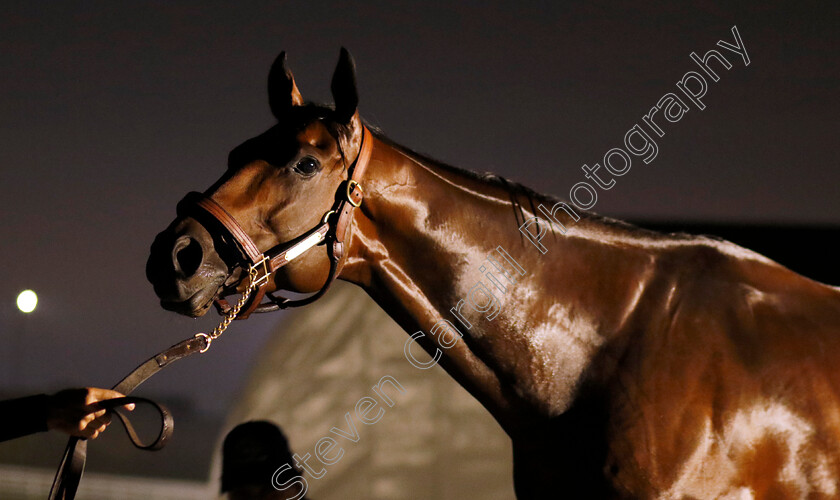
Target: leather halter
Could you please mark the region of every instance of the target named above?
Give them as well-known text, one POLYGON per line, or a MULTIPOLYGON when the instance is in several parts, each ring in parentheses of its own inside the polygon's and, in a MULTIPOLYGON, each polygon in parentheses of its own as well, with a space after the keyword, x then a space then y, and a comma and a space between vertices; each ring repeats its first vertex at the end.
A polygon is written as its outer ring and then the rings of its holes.
MULTIPOLYGON (((245 319, 253 312, 268 312, 286 308, 307 305, 324 295, 343 267, 344 245, 355 208, 361 205, 364 193, 359 181, 363 176, 370 158, 373 140, 371 132, 363 124, 360 151, 348 170, 348 178, 338 189, 339 201, 336 207, 324 214, 320 224, 287 243, 280 244, 262 253, 235 218, 213 199, 201 193, 189 192, 178 205, 178 216, 192 216, 212 234, 211 227, 203 222, 209 219, 218 223, 236 244, 240 258, 235 264, 232 272, 239 268, 247 273, 256 272, 258 287, 235 319, 245 319), (295 300, 277 296, 267 291, 271 275, 294 259, 322 242, 326 242, 330 261, 329 275, 321 289, 313 295, 295 300), (260 303, 265 296, 269 301, 260 303)), ((214 301, 220 315, 229 312, 232 306, 221 296, 214 301)))
MULTIPOLYGON (((248 276, 256 270, 257 288, 235 319, 245 319, 253 311, 261 312, 305 305, 314 301, 325 293, 340 271, 343 264, 344 246, 354 209, 361 205, 364 194, 359 182, 367 166, 372 151, 372 133, 363 125, 362 143, 356 159, 348 170, 348 178, 338 190, 343 195, 335 208, 324 215, 321 223, 290 242, 276 246, 262 253, 233 217, 216 202, 200 193, 189 193, 178 205, 179 215, 189 214, 197 216, 200 223, 202 216, 209 216, 223 226, 238 246, 242 257, 235 267, 244 268, 248 276), (271 274, 322 241, 329 242, 330 269, 328 279, 319 291, 305 299, 293 300, 275 296, 266 291, 271 274), (259 304, 265 295, 271 302, 259 304), (330 223, 332 217, 336 224, 330 223)), ((164 407, 144 398, 122 397, 97 403, 98 407, 106 409, 118 416, 125 427, 131 441, 137 448, 154 450, 162 448, 172 434, 173 420, 168 410, 164 407), (162 426, 156 439, 148 445, 142 443, 126 417, 115 409, 130 403, 149 403, 157 409, 162 419, 162 426)), ((207 350, 213 338, 205 334, 199 334, 175 345, 151 358, 139 366, 113 388, 117 391, 127 395, 143 382, 166 366, 178 360, 207 350)), ((87 451, 87 440, 73 437, 69 440, 49 495, 49 500, 73 500, 85 466, 87 451)), ((217 308, 223 313, 232 309, 224 298, 216 299, 217 308)))

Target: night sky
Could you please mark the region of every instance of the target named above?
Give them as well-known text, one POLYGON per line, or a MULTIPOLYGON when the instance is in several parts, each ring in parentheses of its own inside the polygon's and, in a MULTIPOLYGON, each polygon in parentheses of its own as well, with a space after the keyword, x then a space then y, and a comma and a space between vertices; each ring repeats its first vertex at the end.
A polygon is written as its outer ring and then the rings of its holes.
MULTIPOLYGON (((657 139, 659 154, 648 166, 637 160, 611 190, 602 192, 594 211, 617 218, 751 223, 840 224, 840 147, 838 143, 838 2, 753 2, 751 7, 721 7, 712 2, 644 2, 615 8, 611 2, 483 2, 324 1, 243 2, 3 2, 0 6, 0 190, 2 202, 2 284, 0 288, 0 386, 5 393, 50 391, 73 385, 112 385, 142 360, 183 338, 214 326, 216 315, 196 321, 162 311, 143 273, 150 243, 175 215, 175 203, 189 190, 203 190, 222 174, 229 149, 272 125, 265 89, 270 62, 284 49, 305 99, 329 102, 329 80, 341 46, 350 49, 357 63, 361 115, 396 141, 457 166, 496 173, 566 199, 571 186, 584 179, 581 165, 597 163, 667 92, 678 92, 676 82, 688 71, 698 70, 688 54, 716 49, 728 56, 733 67, 709 84, 703 112, 695 107, 657 139), (15 295, 26 287, 40 293, 40 308, 27 318, 13 308, 15 295), (752 63, 715 45, 718 40, 733 42, 731 26, 736 24, 752 63)), ((182 399, 209 414, 222 414, 253 356, 283 315, 267 315, 236 324, 206 355, 175 365, 144 386, 143 395, 182 399)))

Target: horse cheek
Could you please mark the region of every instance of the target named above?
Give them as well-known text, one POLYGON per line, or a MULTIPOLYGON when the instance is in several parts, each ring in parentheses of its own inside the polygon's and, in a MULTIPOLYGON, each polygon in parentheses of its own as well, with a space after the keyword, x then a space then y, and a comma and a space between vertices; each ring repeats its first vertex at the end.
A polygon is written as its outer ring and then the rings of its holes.
POLYGON ((288 290, 297 293, 314 293, 321 289, 329 276, 329 258, 323 245, 314 248, 300 256, 287 265, 276 272, 274 280, 276 289, 288 290))

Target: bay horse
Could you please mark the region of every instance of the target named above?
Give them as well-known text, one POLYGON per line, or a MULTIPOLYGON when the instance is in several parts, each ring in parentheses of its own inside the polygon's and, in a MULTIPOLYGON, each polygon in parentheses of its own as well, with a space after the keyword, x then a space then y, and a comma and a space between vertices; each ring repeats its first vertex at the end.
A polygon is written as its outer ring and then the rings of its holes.
POLYGON ((433 358, 423 368, 437 362, 487 408, 512 439, 517 498, 837 498, 840 488, 840 289, 809 280, 758 254, 723 240, 680 234, 659 234, 583 211, 495 176, 475 174, 437 162, 396 144, 364 124, 359 115, 354 62, 343 48, 331 84, 335 107, 305 103, 281 53, 269 74, 269 104, 278 123, 230 152, 228 170, 210 188, 179 205, 179 216, 154 240, 146 272, 164 308, 193 317, 204 315, 214 304, 231 313, 223 297, 237 292, 268 297, 281 307, 289 303, 272 295, 276 289, 320 295, 335 276, 361 286, 409 335, 405 353, 417 361, 416 342, 433 358), (543 226, 545 255, 524 237, 519 228, 533 221, 543 226))

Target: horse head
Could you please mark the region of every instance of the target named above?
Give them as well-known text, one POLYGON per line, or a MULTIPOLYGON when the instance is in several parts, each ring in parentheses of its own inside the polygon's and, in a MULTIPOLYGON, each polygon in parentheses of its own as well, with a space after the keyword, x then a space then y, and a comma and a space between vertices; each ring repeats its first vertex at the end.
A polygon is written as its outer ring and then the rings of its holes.
POLYGON ((248 273, 259 267, 266 292, 282 289, 300 293, 316 292, 335 277, 342 263, 341 245, 330 247, 330 237, 340 243, 349 231, 353 208, 361 202, 361 187, 353 184, 350 175, 361 150, 365 131, 358 114, 354 63, 349 53, 343 48, 331 84, 335 107, 305 103, 285 62, 285 53, 281 53, 272 65, 268 80, 269 104, 277 123, 263 133, 246 141, 231 151, 226 172, 202 194, 194 193, 179 204, 178 216, 153 242, 146 268, 147 277, 165 309, 194 317, 204 315, 211 305, 228 294, 247 292, 248 273), (277 249, 273 258, 261 263, 255 262, 269 249, 277 249), (260 249, 249 259, 249 247, 260 249))

